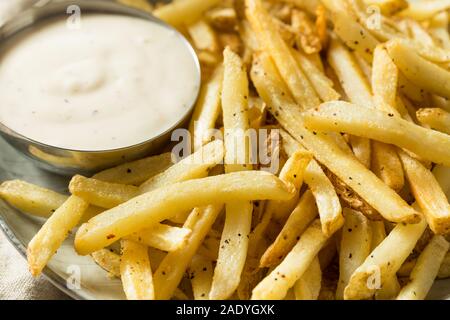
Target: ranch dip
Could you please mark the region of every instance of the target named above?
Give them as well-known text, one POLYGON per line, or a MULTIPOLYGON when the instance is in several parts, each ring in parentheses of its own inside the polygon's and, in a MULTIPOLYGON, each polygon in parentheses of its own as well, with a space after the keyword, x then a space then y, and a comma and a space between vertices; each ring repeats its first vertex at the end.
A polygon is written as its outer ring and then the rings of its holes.
POLYGON ((198 91, 199 77, 196 63, 189 48, 178 33, 157 23, 133 17, 105 14, 83 14, 80 29, 69 28, 65 17, 51 19, 41 23, 15 36, 2 46, 0 53, 0 122, 16 132, 35 141, 62 148, 83 151, 95 151, 116 149, 144 142, 163 133, 172 127, 187 113, 194 102, 198 91))

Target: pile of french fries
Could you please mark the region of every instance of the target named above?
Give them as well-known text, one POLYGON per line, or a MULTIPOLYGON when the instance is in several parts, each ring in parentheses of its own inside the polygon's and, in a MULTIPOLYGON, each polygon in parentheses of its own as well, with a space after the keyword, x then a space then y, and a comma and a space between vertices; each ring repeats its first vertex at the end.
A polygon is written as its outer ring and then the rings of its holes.
POLYGON ((28 245, 28 261, 31 274, 38 276, 71 231, 76 229, 74 248, 81 255, 88 255, 112 276, 121 278, 127 299, 412 299, 425 299, 435 280, 450 277, 450 203, 450 38, 449 31, 450 1, 356 0, 176 0, 169 4, 155 6, 143 0, 121 0, 127 4, 148 11, 177 28, 192 42, 202 66, 203 85, 190 125, 193 154, 173 165, 170 153, 143 159, 101 172, 91 177, 75 176, 69 184, 70 197, 21 181, 4 181, 0 187, 0 197, 25 213, 48 219, 28 245), (251 163, 247 148, 233 150, 236 137, 228 135, 222 140, 213 138, 211 130, 247 130, 251 128, 280 131, 279 157, 282 165, 277 174, 268 173, 251 163), (192 161, 201 155, 202 161, 192 161))

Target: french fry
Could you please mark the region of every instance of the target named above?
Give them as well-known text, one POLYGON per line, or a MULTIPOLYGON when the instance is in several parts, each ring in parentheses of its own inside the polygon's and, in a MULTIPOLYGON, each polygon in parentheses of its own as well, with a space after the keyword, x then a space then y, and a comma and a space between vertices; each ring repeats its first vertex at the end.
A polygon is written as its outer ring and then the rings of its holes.
POLYGON ((308 128, 323 131, 329 131, 344 132, 395 145, 399 147, 407 149, 421 157, 439 164, 450 165, 450 136, 445 134, 421 127, 382 111, 372 110, 356 105, 351 104, 344 102, 331 102, 322 104, 319 108, 303 113, 303 118, 308 128), (433 152, 430 152, 430 146, 433 146, 433 152))
POLYGON ((391 58, 407 79, 419 87, 436 94, 450 99, 450 71, 444 69, 420 56, 414 49, 400 41, 393 40, 386 43, 387 50, 391 58))
POLYGON ((344 299, 348 300, 357 299, 370 299, 381 286, 397 272, 413 250, 417 242, 424 232, 427 224, 424 218, 420 223, 414 224, 399 224, 393 229, 382 243, 372 251, 361 266, 357 268, 351 277, 349 282, 344 291, 344 299))
POLYGON ((293 249, 279 265, 265 278, 259 283, 253 291, 252 300, 268 300, 283 299, 286 295, 289 289, 293 287, 306 271, 316 257, 319 252, 325 244, 328 238, 322 233, 320 221, 316 220, 311 225, 303 234, 293 249))
MULTIPOLYGON (((222 105, 225 136, 225 172, 229 173, 239 171, 252 170, 249 151, 250 142, 244 133, 249 130, 248 105, 248 98, 249 94, 247 73, 240 58, 227 47, 224 52, 224 75, 222 97, 222 105)), ((226 204, 226 216, 221 239, 221 243, 210 292, 209 299, 213 300, 229 298, 238 287, 247 256, 248 244, 248 235, 250 235, 253 206, 252 202, 244 201, 234 201, 226 204)))
POLYGON ((450 232, 450 205, 445 194, 433 174, 418 161, 414 159, 404 152, 399 151, 399 155, 403 164, 412 192, 417 202, 421 208, 430 227, 435 234, 446 234, 450 232))
POLYGON ((432 172, 450 202, 450 168, 443 166, 438 165, 436 166, 435 166, 432 172))
POLYGON ((69 198, 66 196, 51 190, 19 180, 4 181, 0 186, 0 197, 16 208, 23 212, 31 214, 39 217, 48 218, 69 198))
POLYGON ((149 247, 152 247, 160 250, 169 252, 174 251, 185 245, 191 233, 190 229, 174 227, 162 224, 158 224, 153 227, 149 229, 143 230, 126 237, 126 239, 134 241, 134 242, 143 244, 149 247))
POLYGON ((194 179, 206 177, 211 169, 218 164, 222 162, 224 155, 223 142, 219 140, 211 142, 199 149, 194 153, 179 162, 165 171, 149 179, 139 187, 139 191, 141 194, 152 191, 169 183, 174 183, 194 179))
POLYGON ((161 300, 171 299, 193 257, 207 234, 210 230, 217 217, 222 210, 222 205, 217 206, 210 206, 203 208, 198 208, 194 209, 184 226, 193 230, 186 246, 182 247, 175 251, 168 253, 167 255, 160 264, 154 275, 154 282, 156 299, 161 300))
POLYGON ((302 49, 307 54, 319 53, 322 49, 322 44, 314 24, 310 19, 306 13, 299 10, 293 10, 291 18, 291 25, 296 34, 296 41, 297 47, 302 49))
POLYGON ((27 258, 30 272, 35 277, 40 275, 45 266, 67 237, 69 233, 78 223, 88 207, 88 203, 76 196, 71 196, 55 211, 29 243, 27 249, 27 258))
POLYGON ((211 288, 213 273, 213 268, 211 260, 198 255, 193 258, 191 263, 189 269, 188 273, 191 280, 192 288, 195 300, 208 300, 209 294, 211 288))
POLYGON ((206 16, 208 20, 214 28, 218 29, 221 31, 230 32, 235 31, 235 28, 238 24, 236 12, 233 8, 229 8, 225 7, 225 8, 218 7, 210 10, 206 12, 206 16))
POLYGON ((289 48, 280 36, 267 12, 263 7, 260 0, 246 0, 247 7, 246 11, 247 17, 261 46, 265 48, 271 55, 284 78, 295 100, 302 108, 309 109, 318 105, 320 101, 311 84, 297 63, 289 48))
POLYGON ((188 26, 187 29, 194 46, 198 50, 205 50, 211 52, 219 52, 219 46, 217 37, 214 31, 208 23, 204 20, 199 20, 194 23, 188 26))
POLYGON ((121 251, 122 251, 120 263, 120 267, 121 279, 126 296, 128 300, 154 300, 155 295, 154 290, 152 272, 149 259, 147 247, 129 240, 121 240, 121 251))
POLYGON ((184 25, 188 25, 194 22, 200 18, 202 14, 210 8, 220 3, 220 0, 178 0, 180 1, 175 1, 154 10, 153 15, 169 24, 170 24, 176 27, 181 27, 184 25))
POLYGON ((370 6, 374 6, 378 7, 381 11, 382 14, 389 16, 394 14, 408 7, 408 2, 405 0, 364 0, 365 3, 370 6))
POLYGON ((403 188, 405 181, 403 169, 402 164, 397 154, 396 148, 391 145, 386 144, 375 141, 372 141, 372 163, 371 168, 374 173, 388 186, 392 189, 398 192, 403 188))
POLYGON ((104 212, 93 218, 86 224, 82 225, 76 234, 75 247, 79 254, 85 255, 105 247, 123 237, 143 229, 148 228, 159 222, 169 218, 176 212, 183 212, 195 207, 211 204, 218 204, 235 201, 265 200, 269 199, 278 200, 289 200, 295 193, 293 185, 288 185, 269 173, 261 172, 240 172, 183 182, 160 188, 132 199, 117 207, 104 212))
POLYGON ((339 269, 340 273, 336 295, 336 298, 340 300, 344 299, 344 290, 354 272, 365 260, 371 251, 372 231, 371 225, 367 218, 362 213, 346 208, 344 211, 345 223, 342 232, 339 255, 339 269))
POLYGON ((389 188, 371 172, 355 159, 348 155, 323 135, 309 131, 304 126, 300 108, 291 100, 283 94, 284 85, 272 61, 266 56, 260 55, 255 57, 252 71, 252 78, 257 91, 269 106, 269 110, 285 128, 292 135, 308 149, 312 152, 317 160, 327 167, 374 208, 380 212, 389 221, 404 221, 417 222, 420 218, 419 214, 405 203, 393 190, 389 188), (353 172, 350 178, 348 172, 353 172))
POLYGON ((155 175, 164 171, 172 165, 172 153, 163 153, 163 154, 146 158, 139 160, 123 164, 113 168, 102 171, 93 176, 93 178, 101 181, 115 183, 131 185, 139 185, 155 175))
POLYGON ((351 143, 353 153, 360 163, 364 165, 366 168, 370 169, 371 165, 372 154, 371 141, 368 139, 356 136, 350 136, 350 145, 351 143))
POLYGON ((338 197, 332 184, 319 165, 315 161, 310 163, 305 172, 305 181, 313 193, 319 213, 322 226, 322 231, 325 235, 330 236, 340 229, 344 223, 344 219, 342 213, 342 208, 338 197))
POLYGON ((435 279, 439 272, 440 267, 450 246, 450 244, 446 241, 444 237, 436 235, 433 238, 424 250, 420 255, 415 266, 412 271, 410 276, 410 280, 406 286, 402 288, 396 300, 421 300, 425 299, 434 282, 435 279))
POLYGON ((450 6, 450 1, 446 0, 433 0, 429 1, 418 1, 410 2, 408 7, 399 14, 404 17, 408 17, 420 21, 428 19, 432 17, 438 13, 447 10, 450 6))
POLYGON ((314 197, 311 191, 306 191, 302 196, 298 204, 291 214, 274 242, 269 246, 260 259, 260 268, 275 266, 281 262, 292 249, 302 234, 313 220, 317 217, 318 211, 314 199, 314 197))
POLYGON ((102 249, 92 253, 91 256, 96 264, 100 266, 103 269, 108 272, 111 277, 121 278, 120 267, 120 261, 121 259, 119 254, 113 252, 109 249, 102 249))
POLYGON ((424 108, 418 110, 416 115, 421 124, 427 125, 433 129, 437 130, 450 135, 450 113, 444 110, 437 108, 424 108))
POLYGON ((301 9, 305 10, 311 14, 315 14, 317 9, 320 4, 320 1, 316 0, 284 0, 284 2, 291 4, 301 9))
POLYGON ((207 83, 203 85, 192 116, 189 128, 190 133, 193 138, 193 146, 195 152, 212 139, 212 131, 215 127, 215 124, 220 113, 220 105, 221 107, 220 99, 222 88, 223 70, 221 66, 219 66, 215 70, 211 79, 207 83))
POLYGON ((319 69, 304 55, 298 51, 292 49, 292 52, 297 61, 299 65, 305 73, 317 93, 322 101, 331 101, 340 99, 340 95, 334 90, 333 86, 333 82, 319 69))
POLYGON ((294 291, 296 300, 316 300, 318 299, 321 287, 322 275, 321 267, 317 256, 299 280, 295 283, 294 287, 294 291))
POLYGON ((397 67, 388 54, 385 48, 380 45, 376 47, 374 54, 372 77, 372 87, 374 96, 374 100, 376 107, 382 110, 392 112, 393 109, 396 110, 397 102, 397 95, 399 72, 397 67))

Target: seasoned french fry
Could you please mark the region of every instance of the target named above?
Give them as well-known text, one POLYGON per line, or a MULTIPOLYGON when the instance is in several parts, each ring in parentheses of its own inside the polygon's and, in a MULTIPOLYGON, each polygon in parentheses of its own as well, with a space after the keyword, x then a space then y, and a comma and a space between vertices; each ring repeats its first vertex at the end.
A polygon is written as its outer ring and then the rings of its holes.
POLYGON ((69 197, 66 196, 51 190, 19 180, 4 181, 0 186, 0 197, 7 201, 10 204, 21 211, 27 213, 37 216, 47 218, 51 216, 67 199, 69 197))
POLYGON ((214 31, 210 26, 205 20, 198 20, 198 21, 188 26, 187 29, 195 48, 198 50, 204 50, 212 52, 219 52, 219 46, 218 42, 217 37, 214 31))
POLYGON ((394 190, 398 192, 403 188, 405 181, 403 169, 402 164, 397 154, 396 148, 390 145, 374 141, 373 140, 372 145, 372 163, 371 168, 374 173, 388 186, 394 190))
POLYGON ((399 151, 399 155, 403 164, 412 192, 414 195, 417 202, 421 208, 430 227, 435 234, 447 234, 450 230, 450 205, 445 194, 433 175, 433 174, 418 161, 414 159, 404 152, 399 151))
POLYGON ((419 109, 416 114, 418 119, 423 125, 427 125, 434 129, 450 135, 450 113, 444 110, 437 108, 425 108, 423 109, 419 109))
POLYGON ((120 259, 121 261, 120 255, 117 254, 108 249, 102 249, 92 253, 91 256, 95 262, 97 264, 103 269, 108 272, 110 276, 114 277, 119 278, 121 277, 120 268, 120 259))
POLYGON ((139 187, 139 191, 141 194, 152 191, 169 183, 174 183, 199 178, 206 177, 211 169, 218 164, 222 162, 224 155, 223 142, 219 140, 211 142, 199 149, 194 153, 179 162, 165 171, 149 179, 139 187))
POLYGON ((313 220, 317 217, 318 211, 314 199, 314 197, 311 191, 306 191, 302 196, 298 204, 289 217, 276 239, 268 248, 262 256, 260 262, 260 267, 271 267, 275 266, 282 261, 295 245, 299 238, 313 220))
POLYGON ((344 299, 370 299, 380 287, 397 272, 414 248, 417 242, 425 230, 427 224, 424 218, 420 223, 414 224, 399 224, 393 229, 382 243, 373 250, 361 266, 357 268, 351 277, 349 283, 344 291, 344 299))
POLYGON ((389 54, 397 66, 405 76, 406 78, 419 87, 436 94, 450 99, 450 71, 444 69, 420 56, 415 50, 401 41, 393 40, 386 43, 386 47, 389 54))
POLYGON ((211 79, 207 83, 203 85, 192 116, 189 128, 191 135, 193 138, 193 146, 195 152, 212 139, 212 131, 215 127, 215 124, 220 113, 220 105, 221 107, 220 98, 222 89, 223 71, 222 67, 220 66, 215 70, 211 79))
POLYGON ((272 61, 267 56, 259 55, 255 57, 252 71, 252 79, 259 94, 269 106, 269 110, 285 128, 293 136, 314 154, 315 158, 327 167, 387 219, 391 221, 404 221, 417 222, 420 218, 419 214, 405 203, 393 190, 389 188, 371 172, 355 159, 349 156, 324 135, 308 131, 303 124, 300 108, 291 100, 283 94, 284 85, 272 61), (348 176, 350 171, 353 176, 348 176))
POLYGON ((71 196, 55 211, 29 243, 27 249, 27 258, 30 272, 34 276, 40 275, 45 266, 61 245, 68 235, 71 230, 77 225, 88 207, 88 203, 81 199, 75 196, 71 196))
POLYGON ((306 13, 299 10, 292 10, 291 23, 293 29, 296 34, 296 41, 297 47, 302 49, 307 54, 319 53, 322 49, 321 39, 320 39, 314 24, 310 19, 306 13))
POLYGON ((432 17, 441 11, 444 11, 450 8, 450 1, 446 0, 431 0, 427 1, 418 1, 410 2, 408 7, 400 13, 401 16, 406 17, 412 18, 420 21, 428 19, 432 17))
POLYGON ((435 235, 433 238, 424 250, 420 255, 415 266, 412 271, 410 276, 410 280, 406 286, 402 288, 396 300, 421 300, 425 299, 435 279, 439 272, 440 267, 450 246, 450 244, 446 241, 444 237, 435 235))
POLYGON ((344 299, 344 290, 354 272, 365 260, 371 251, 372 231, 371 225, 367 218, 362 213, 346 208, 344 210, 345 223, 342 232, 339 255, 339 269, 340 273, 336 295, 336 298, 340 300, 344 299))
POLYGON ((322 231, 325 235, 330 236, 340 229, 344 223, 340 201, 332 184, 319 165, 315 161, 310 163, 305 172, 305 181, 313 193, 319 213, 322 226, 322 231))
POLYGON ((298 281, 294 284, 294 291, 296 300, 316 300, 318 299, 321 287, 322 275, 320 263, 318 258, 316 257, 308 268, 298 281))
POLYGON ((153 15, 171 25, 178 27, 192 23, 200 18, 202 14, 210 8, 220 3, 220 0, 181 0, 177 1, 174 1, 153 11, 153 15))
POLYGON ((189 276, 191 280, 192 288, 195 300, 208 300, 209 294, 211 288, 213 273, 213 268, 211 260, 198 255, 193 258, 189 268, 189 276))
POLYGON ((192 233, 187 243, 187 245, 175 251, 168 253, 167 255, 160 264, 154 275, 154 282, 156 298, 160 300, 170 299, 172 297, 193 257, 218 216, 222 209, 221 205, 217 206, 210 206, 203 208, 198 208, 194 209, 185 224, 184 227, 192 229, 192 233))
POLYGON ((153 227, 149 229, 143 230, 126 237, 126 239, 134 241, 134 242, 143 244, 149 247, 152 247, 160 250, 169 252, 174 251, 185 245, 191 233, 191 229, 174 227, 162 224, 158 224, 153 227))
POLYGON ((154 300, 155 296, 153 284, 153 280, 147 247, 129 240, 121 240, 121 252, 122 250, 120 266, 121 279, 126 296, 128 300, 154 300))
POLYGON ((375 106, 382 110, 392 112, 393 109, 396 110, 397 102, 397 93, 399 73, 398 69, 388 54, 385 48, 380 45, 376 47, 374 54, 372 77, 372 86, 374 97, 375 106))
MULTIPOLYGON (((85 255, 105 247, 125 236, 151 226, 170 217, 176 212, 183 212, 195 207, 211 204, 218 204, 233 201, 265 200, 269 199, 280 200, 289 200, 295 193, 293 185, 288 185, 269 173, 263 172, 239 172, 234 173, 177 183, 134 198, 123 204, 107 211, 91 219, 88 223, 81 226, 77 233, 75 241, 75 247, 78 253, 85 255)), ((73 183, 77 184, 75 176, 73 183)))
POLYGON ((107 182, 131 185, 139 185, 155 175, 164 171, 172 165, 172 157, 171 153, 163 153, 163 154, 146 158, 128 163, 109 169, 103 171, 93 176, 93 178, 99 180, 107 182))
POLYGON ((289 289, 294 286, 297 281, 301 278, 316 257, 319 252, 325 244, 328 238, 322 233, 320 221, 316 220, 311 225, 303 234, 293 249, 279 265, 265 278, 259 283, 253 291, 252 298, 254 300, 283 299, 286 295, 289 289))
MULTIPOLYGON (((233 172, 251 170, 249 149, 250 142, 245 135, 239 135, 239 131, 244 133, 249 129, 248 106, 248 98, 249 94, 247 73, 240 58, 227 47, 224 52, 224 74, 222 98, 222 105, 225 136, 225 172, 233 172)), ((234 201, 226 204, 226 216, 221 239, 221 243, 210 292, 209 299, 213 300, 229 298, 238 287, 247 256, 248 244, 248 236, 251 230, 251 223, 253 207, 252 202, 244 201, 234 201)))
POLYGON ((387 113, 376 110, 370 110, 366 108, 344 102, 331 102, 322 104, 319 108, 303 113, 303 118, 308 128, 318 130, 329 131, 344 132, 399 146, 413 152, 423 158, 435 162, 439 164, 450 165, 450 136, 445 134, 421 127, 387 113), (429 152, 430 146, 433 146, 433 152, 429 152))
POLYGON ((309 109, 318 105, 320 101, 311 84, 297 63, 289 48, 280 36, 267 12, 263 7, 260 0, 246 0, 247 9, 246 13, 260 45, 264 47, 271 55, 284 78, 295 100, 302 108, 309 109))

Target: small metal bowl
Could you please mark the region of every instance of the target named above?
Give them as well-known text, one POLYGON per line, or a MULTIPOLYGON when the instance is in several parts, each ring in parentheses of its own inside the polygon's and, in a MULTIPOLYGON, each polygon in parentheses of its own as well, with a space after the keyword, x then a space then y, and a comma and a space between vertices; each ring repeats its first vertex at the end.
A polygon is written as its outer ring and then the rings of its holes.
MULTIPOLYGON (((118 149, 99 151, 84 151, 61 148, 38 142, 15 132, 0 122, 0 133, 8 143, 34 161, 35 164, 44 169, 63 175, 72 175, 77 173, 89 175, 94 172, 145 156, 157 153, 170 139, 172 131, 186 125, 193 110, 199 92, 199 88, 190 104, 188 111, 182 115, 175 125, 160 135, 149 138, 146 142, 118 149)), ((80 7, 82 13, 118 14, 136 17, 160 24, 176 32, 191 52, 193 61, 197 67, 196 81, 200 89, 201 77, 200 64, 194 50, 184 36, 170 26, 150 14, 108 0, 75 0, 53 2, 40 7, 32 8, 20 14, 0 29, 0 41, 5 41, 27 28, 32 28, 35 24, 51 17, 67 15, 66 9, 71 5, 76 5, 80 7)))

